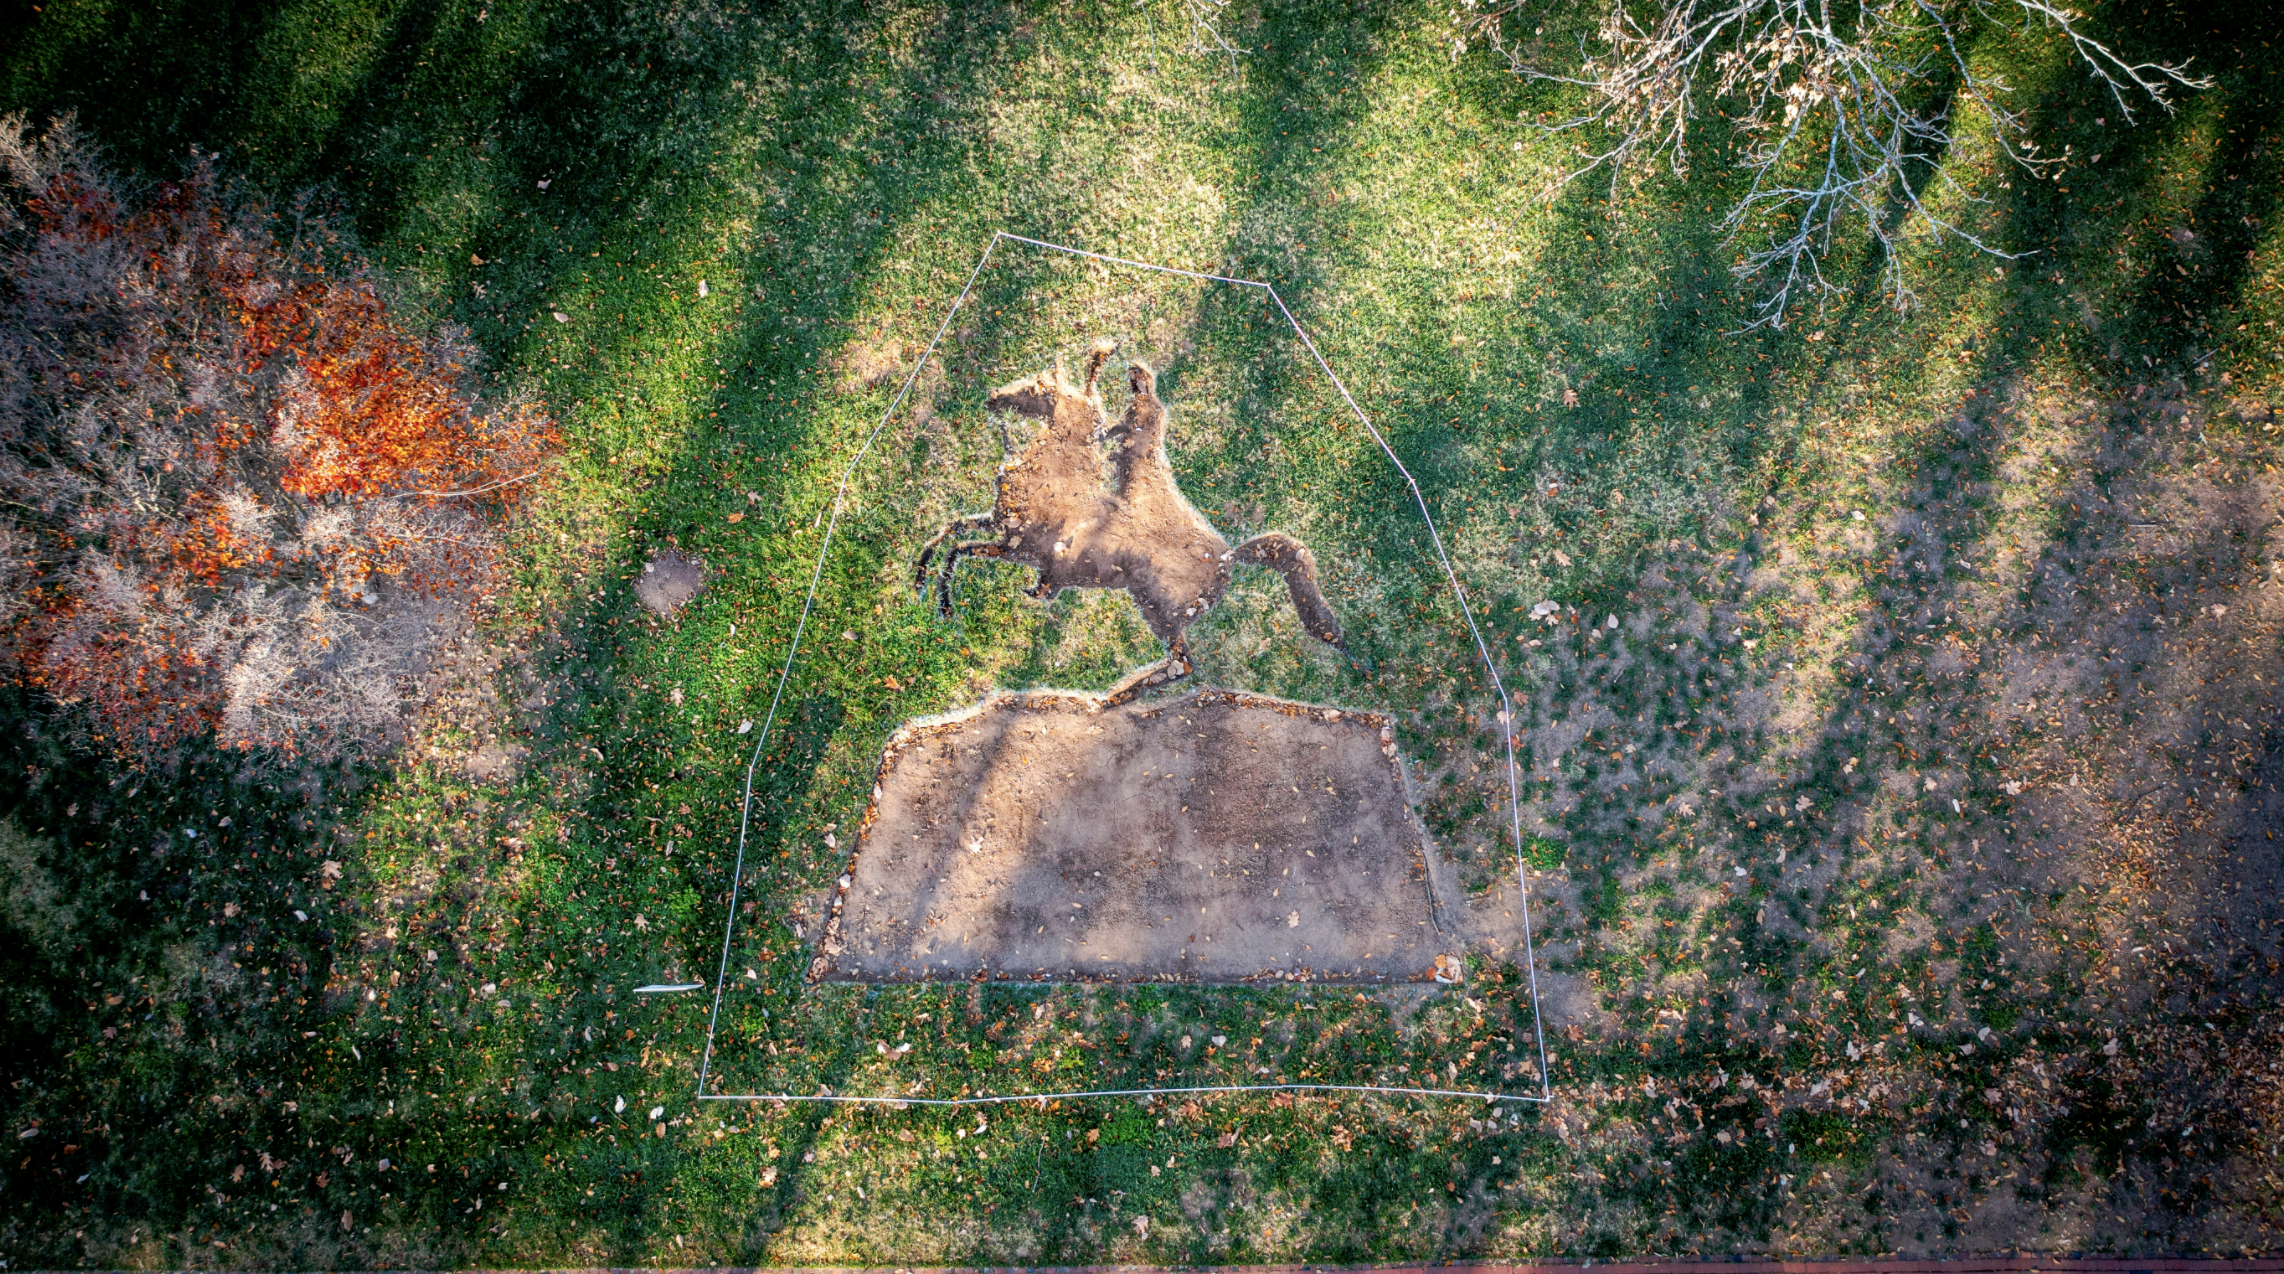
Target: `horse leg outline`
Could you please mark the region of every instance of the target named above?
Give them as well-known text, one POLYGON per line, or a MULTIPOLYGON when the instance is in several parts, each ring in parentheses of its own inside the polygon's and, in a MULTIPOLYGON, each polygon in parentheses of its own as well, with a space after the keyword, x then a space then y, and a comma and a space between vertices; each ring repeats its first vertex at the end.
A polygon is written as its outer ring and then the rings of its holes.
POLYGON ((955 545, 946 551, 937 581, 939 612, 946 620, 953 616, 951 589, 954 568, 960 557, 972 554, 977 556, 1000 557, 1004 551, 1004 543, 996 539, 963 542, 955 545))
POLYGON ((947 523, 938 534, 926 543, 916 560, 913 584, 916 595, 924 597, 931 563, 940 546, 957 532, 971 530, 990 525, 996 516, 993 512, 960 516, 947 523))

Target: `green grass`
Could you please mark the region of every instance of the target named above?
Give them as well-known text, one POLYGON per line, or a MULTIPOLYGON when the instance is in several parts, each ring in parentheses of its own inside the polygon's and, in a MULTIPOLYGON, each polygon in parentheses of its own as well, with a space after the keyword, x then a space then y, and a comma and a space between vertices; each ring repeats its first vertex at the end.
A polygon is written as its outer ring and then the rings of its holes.
MULTIPOLYGON (((2277 379, 2277 84, 2251 18, 2105 13, 2125 47, 2199 58, 2220 80, 2173 117, 2124 133, 2050 49, 1991 38, 1982 52, 2034 93, 2044 141, 2104 157, 2058 184, 2008 177, 1967 141, 1948 162, 1993 202, 1974 214, 2024 262, 1922 249, 1919 311, 1898 317, 1867 293, 1785 331, 1725 336, 1751 313, 1714 236, 1725 177, 1534 201, 1558 154, 1515 120, 1553 103, 1477 58, 1450 59, 1441 10, 1274 3, 1228 10, 1238 65, 1186 56, 1127 7, 294 3, 186 6, 61 0, 0 27, 0 110, 74 108, 124 165, 161 178, 196 144, 278 198, 314 184, 429 321, 464 324, 489 354, 496 391, 543 396, 572 440, 566 473, 522 535, 497 703, 451 704, 391 766, 293 777, 213 756, 142 774, 60 751, 35 700, 14 702, 4 972, 10 1143, 1 1225, 18 1264, 254 1265, 1191 1262, 2044 1246, 2038 1232, 1959 1232, 1909 1193, 1932 1182, 1957 1209, 1998 1189, 1981 1142, 2045 1174, 2209 1171, 2138 1132, 2158 1099, 2081 1066, 2107 1016, 2064 962, 2043 989, 1996 962, 2027 931, 2081 951, 2099 918, 2070 896, 2015 903, 2001 935, 1964 866, 1997 831, 1880 784, 1950 763, 1990 791, 2013 772, 2016 743, 1914 732, 1899 712, 1984 701, 1874 642, 1965 581, 2072 535, 2071 490, 1952 423, 2008 403, 2115 399, 2168 374, 2223 402, 2193 361, 2210 346, 2249 395, 2277 379), (1552 1109, 1333 1097, 1011 1107, 976 1112, 693 1103, 705 1003, 628 995, 641 982, 714 976, 745 760, 817 560, 819 515, 897 385, 853 380, 851 350, 917 354, 994 229, 1274 282, 1421 483, 1531 731, 1525 818, 1555 1032, 1552 1109), (708 560, 712 587, 671 623, 634 606, 630 578, 669 543, 708 560), (1944 520, 1946 574, 1912 575, 1895 517, 1981 482, 1944 520), (1840 1111, 1808 1087, 1872 1044, 1890 1100, 1840 1111), (2036 1060, 2078 1096, 2020 1126, 1974 1093, 2037 1088, 2036 1060), (492 736, 531 749, 511 784, 469 783, 456 758, 492 736), (1546 597, 1583 619, 1540 626, 1522 613, 1546 597), (1985 1023, 2011 1042, 1961 1053, 1985 1023)), ((999 449, 980 411, 986 389, 1109 333, 1163 365, 1184 489, 1228 531, 1273 525, 1311 543, 1361 659, 1345 661, 1298 637, 1275 578, 1250 571, 1194 636, 1203 681, 1395 713, 1430 825, 1476 890, 1513 876, 1493 704, 1406 490, 1260 297, 1003 248, 918 393, 859 466, 777 727, 763 749, 714 1090, 931 1093, 1228 1081, 1261 1065, 1297 1078, 1530 1086, 1523 971, 1500 967, 1425 1005, 1323 988, 804 988, 805 950, 782 920, 840 872, 887 732, 999 685, 1105 686, 1155 651, 1122 599, 1019 600, 1020 570, 965 570, 950 623, 909 595, 909 555, 947 516, 983 507, 999 449)), ((2180 1197, 2113 1231, 2079 1208, 2072 1244, 2156 1250, 2262 1231, 2258 1206, 2180 1197)), ((2273 461, 2274 439, 2216 413, 2242 473, 2273 461)), ((1991 655, 2035 630, 2021 607, 1966 635, 1991 655)), ((2222 1159, 2240 1164, 2259 1134, 2232 1124, 2222 1159)))

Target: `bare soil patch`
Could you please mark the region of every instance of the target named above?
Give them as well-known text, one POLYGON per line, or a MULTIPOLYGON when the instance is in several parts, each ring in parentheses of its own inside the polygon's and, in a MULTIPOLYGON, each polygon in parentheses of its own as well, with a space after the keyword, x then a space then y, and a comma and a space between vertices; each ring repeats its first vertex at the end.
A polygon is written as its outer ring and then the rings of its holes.
POLYGON ((529 755, 529 748, 517 745, 505 745, 495 740, 485 742, 468 757, 463 768, 470 778, 481 783, 505 783, 513 780, 520 772, 529 755))
POLYGON ((634 589, 642 605, 657 615, 670 615, 697 595, 706 586, 704 563, 672 549, 659 554, 647 563, 634 589))
POLYGON ((1063 695, 995 696, 967 714, 902 729, 887 747, 873 804, 813 972, 826 980, 872 982, 982 977, 1033 980, 1236 982, 1291 980, 1360 983, 1429 980, 1458 971, 1464 906, 1451 891, 1452 876, 1412 817, 1385 719, 1215 689, 1145 705, 1063 695))
POLYGON ((850 392, 878 387, 895 382, 903 375, 905 366, 903 350, 899 344, 883 339, 876 341, 853 341, 843 349, 840 361, 844 373, 843 389, 850 392))

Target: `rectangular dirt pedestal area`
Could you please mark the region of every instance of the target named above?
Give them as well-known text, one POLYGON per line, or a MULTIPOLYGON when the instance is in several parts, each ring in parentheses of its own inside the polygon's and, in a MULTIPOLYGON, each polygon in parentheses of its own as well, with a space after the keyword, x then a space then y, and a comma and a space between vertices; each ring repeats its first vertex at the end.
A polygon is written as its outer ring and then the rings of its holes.
POLYGON ((1419 981, 1435 976, 1438 956, 1460 953, 1409 808, 1383 720, 1223 691, 1202 691, 1170 701, 1105 709, 1082 696, 1001 696, 958 718, 900 731, 883 758, 878 796, 822 951, 820 977, 859 982, 960 979, 1234 982, 1303 977, 1326 982, 1419 981))

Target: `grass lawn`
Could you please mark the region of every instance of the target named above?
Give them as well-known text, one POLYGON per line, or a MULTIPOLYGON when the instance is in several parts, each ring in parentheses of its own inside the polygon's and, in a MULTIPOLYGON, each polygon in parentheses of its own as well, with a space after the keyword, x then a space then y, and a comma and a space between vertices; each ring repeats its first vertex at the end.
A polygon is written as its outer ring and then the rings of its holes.
MULTIPOLYGON (((2276 828, 2284 825, 2279 507, 2284 39, 2267 7, 2124 3, 2092 21, 2134 56, 2194 59, 2216 84, 2130 129, 2052 45, 1991 31, 1975 45, 2077 165, 2046 182, 1996 164, 1975 127, 1947 157, 1958 213, 2020 258, 1914 244, 1915 310, 1882 307, 1872 260, 1833 256, 1859 291, 1782 329, 1730 336, 1753 312, 1713 227, 1734 192, 1714 155, 1690 178, 1532 198, 1563 155, 1519 121, 1564 102, 1450 46, 1445 7, 1236 1, 1219 12, 1237 58, 1197 56, 1177 4, 625 4, 496 0, 53 0, 0 17, 0 110, 76 111, 124 168, 161 180, 197 145, 274 199, 314 188, 428 319, 471 329, 498 392, 543 397, 571 439, 565 474, 525 528, 487 671, 384 763, 302 774, 217 755, 136 771, 66 751, 37 699, 12 697, 1 769, 2 1246, 17 1267, 1206 1263, 1736 1253, 2274 1251, 2284 1130, 2276 828), (695 1102, 706 998, 631 995, 636 984, 715 977, 746 761, 808 588, 831 495, 996 229, 1274 283, 1420 482, 1516 702, 1551 1104, 1278 1095, 947 1110, 695 1102), (705 559, 710 587, 668 620, 635 602, 641 564, 668 547, 705 559)), ((1019 568, 964 567, 952 621, 912 597, 910 557, 950 516, 986 508, 999 453, 983 394, 1111 334, 1161 370, 1183 489, 1226 533, 1284 529, 1313 547, 1355 659, 1300 635, 1277 577, 1251 567, 1192 635, 1202 683, 1393 713, 1428 826, 1472 890, 1514 887, 1497 708, 1405 487, 1261 296, 1002 246, 915 392, 857 466, 786 697, 762 750, 712 1090, 940 1094, 1293 1078, 1536 1089, 1525 970, 1486 964, 1440 996, 1320 987, 804 986, 817 908, 843 868, 888 731, 1001 686, 1105 687, 1158 652, 1124 595, 1026 600, 1019 568)))

